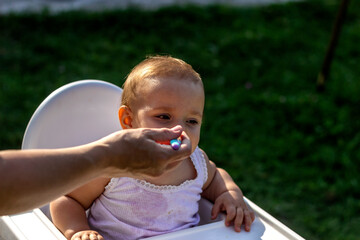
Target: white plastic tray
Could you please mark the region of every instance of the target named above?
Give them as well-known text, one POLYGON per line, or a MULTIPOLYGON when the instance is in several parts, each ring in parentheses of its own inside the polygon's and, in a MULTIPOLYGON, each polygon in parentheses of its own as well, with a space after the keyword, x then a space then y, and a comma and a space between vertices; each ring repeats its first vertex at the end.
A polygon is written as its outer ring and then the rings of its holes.
POLYGON ((206 200, 202 199, 200 203, 200 207, 199 211, 201 218, 200 226, 154 237, 146 238, 146 240, 197 240, 201 239, 212 240, 233 240, 237 239, 246 240, 285 240, 289 239, 294 240, 304 239, 271 216, 245 197, 245 199, 249 207, 253 209, 256 215, 255 221, 252 224, 250 232, 246 232, 243 227, 240 233, 235 232, 232 226, 226 227, 224 223, 225 216, 222 215, 212 222, 206 222, 210 219, 210 215, 212 204, 206 200))
MULTIPOLYGON (((235 232, 232 227, 226 227, 224 223, 224 215, 220 215, 215 221, 209 221, 212 204, 206 200, 202 199, 200 203, 200 207, 199 211, 201 218, 200 226, 145 239, 150 240, 197 240, 201 239, 212 240, 233 240, 237 239, 248 240, 303 240, 303 238, 271 216, 248 199, 245 199, 249 206, 254 210, 256 217, 252 225, 250 232, 245 232, 244 228, 240 233, 235 232)), ((65 240, 65 238, 56 228, 46 216, 38 209, 33 210, 22 214, 0 217, 0 240, 65 240)))

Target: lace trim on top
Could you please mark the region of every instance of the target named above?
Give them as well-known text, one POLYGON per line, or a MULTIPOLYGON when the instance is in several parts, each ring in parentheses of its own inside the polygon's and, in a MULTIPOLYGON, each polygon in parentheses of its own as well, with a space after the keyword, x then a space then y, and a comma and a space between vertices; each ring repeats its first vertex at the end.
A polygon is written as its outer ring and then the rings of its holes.
MULTIPOLYGON (((157 185, 150 183, 145 180, 136 179, 132 178, 127 178, 135 184, 150 191, 155 192, 161 192, 178 191, 191 184, 197 180, 200 176, 199 172, 202 170, 203 174, 203 183, 204 185, 208 177, 206 161, 205 160, 203 153, 197 148, 194 152, 190 157, 195 168, 197 173, 197 177, 195 179, 187 180, 182 183, 179 185, 157 185), (200 164, 196 164, 195 161, 193 154, 196 154, 198 158, 200 158, 198 162, 200 164)), ((114 182, 119 178, 112 178, 111 180, 105 188, 107 190, 111 188, 116 184, 114 182)))

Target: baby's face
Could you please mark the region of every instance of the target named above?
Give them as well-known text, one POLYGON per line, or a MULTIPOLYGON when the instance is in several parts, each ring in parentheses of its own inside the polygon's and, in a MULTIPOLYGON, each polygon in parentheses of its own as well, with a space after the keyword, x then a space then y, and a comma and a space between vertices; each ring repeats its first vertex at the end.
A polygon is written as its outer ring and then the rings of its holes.
POLYGON ((202 120, 204 104, 205 98, 203 88, 199 83, 194 83, 190 80, 176 79, 168 79, 158 80, 149 80, 149 84, 139 89, 138 98, 132 107, 133 116, 132 127, 137 128, 143 127, 152 128, 171 128, 177 125, 181 125, 186 133, 190 138, 192 145, 192 150, 194 151, 199 142, 200 136, 200 131, 202 120))

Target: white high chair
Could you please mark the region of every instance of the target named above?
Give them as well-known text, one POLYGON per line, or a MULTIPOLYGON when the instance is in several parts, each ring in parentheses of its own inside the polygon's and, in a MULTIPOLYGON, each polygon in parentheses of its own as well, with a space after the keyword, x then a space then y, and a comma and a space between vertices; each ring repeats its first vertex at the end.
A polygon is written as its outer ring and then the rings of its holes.
MULTIPOLYGON (((27 127, 23 140, 22 149, 58 148, 76 146, 97 140, 113 132, 121 129, 117 114, 120 104, 122 89, 112 84, 97 80, 83 80, 68 84, 54 91, 41 103, 33 115, 27 127)), ((238 233, 234 232, 233 227, 225 227, 223 214, 213 221, 210 221, 211 203, 204 199, 200 201, 199 211, 201 220, 199 226, 171 233, 149 238, 153 240, 185 240, 205 239, 209 240, 236 239, 251 239, 255 240, 264 239, 274 240, 289 239, 303 239, 298 235, 249 200, 245 198, 248 205, 252 208, 256 215, 251 231, 238 233)), ((45 215, 49 216, 47 205, 40 209, 36 209, 20 214, 0 217, 0 239, 10 240, 15 239, 40 240, 64 240, 65 238, 55 227, 45 215)))

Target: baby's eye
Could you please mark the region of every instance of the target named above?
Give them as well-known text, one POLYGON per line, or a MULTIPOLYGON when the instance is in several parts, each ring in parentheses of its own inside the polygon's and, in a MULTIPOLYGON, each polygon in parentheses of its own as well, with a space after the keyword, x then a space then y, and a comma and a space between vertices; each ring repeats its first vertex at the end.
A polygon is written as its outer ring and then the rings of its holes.
POLYGON ((199 122, 197 120, 193 119, 189 120, 187 122, 192 125, 197 125, 199 122))
POLYGON ((158 115, 155 117, 163 120, 170 120, 170 116, 166 114, 160 114, 162 115, 158 115))

